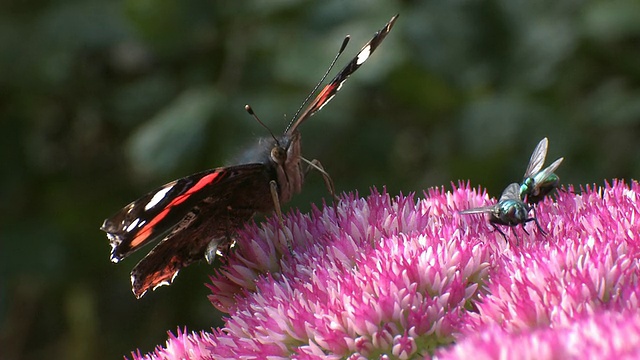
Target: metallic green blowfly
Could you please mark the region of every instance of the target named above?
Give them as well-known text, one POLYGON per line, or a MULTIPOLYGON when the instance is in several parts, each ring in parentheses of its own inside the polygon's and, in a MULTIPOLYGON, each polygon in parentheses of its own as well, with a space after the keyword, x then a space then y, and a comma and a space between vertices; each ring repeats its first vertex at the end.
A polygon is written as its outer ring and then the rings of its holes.
POLYGON ((524 227, 527 222, 534 221, 542 234, 546 234, 535 217, 529 217, 529 212, 532 208, 522 201, 520 195, 520 185, 517 183, 512 183, 504 190, 497 204, 465 210, 460 212, 461 215, 472 214, 486 213, 490 214, 489 223, 506 239, 506 234, 496 225, 516 226, 521 225, 526 234, 529 234, 524 227))
POLYGON ((559 178, 554 172, 563 161, 563 157, 559 158, 546 168, 541 170, 546 157, 548 146, 548 140, 545 136, 538 144, 535 148, 532 154, 519 189, 519 198, 525 201, 529 204, 536 204, 552 191, 559 186, 559 178))

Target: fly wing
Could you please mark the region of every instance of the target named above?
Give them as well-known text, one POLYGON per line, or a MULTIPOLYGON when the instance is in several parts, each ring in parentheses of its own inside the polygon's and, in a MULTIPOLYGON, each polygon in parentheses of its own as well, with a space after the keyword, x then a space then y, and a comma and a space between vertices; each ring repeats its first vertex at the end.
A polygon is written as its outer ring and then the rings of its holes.
POLYGON ((537 184, 539 184, 550 175, 554 173, 561 164, 563 161, 563 156, 555 161, 550 165, 546 168, 535 175, 536 183, 537 184))
POLYGON ((474 214, 486 213, 490 213, 494 211, 496 205, 492 205, 488 206, 473 208, 465 210, 459 212, 459 214, 463 215, 474 214))
POLYGON ((524 175, 524 179, 525 179, 534 175, 542 169, 546 156, 548 148, 548 140, 545 136, 538 144, 535 148, 532 154, 528 165, 524 175))
POLYGON ((253 176, 265 172, 265 164, 248 164, 236 166, 218 168, 191 175, 166 184, 131 203, 109 218, 104 221, 101 230, 105 231, 112 247, 111 258, 112 262, 118 262, 146 244, 164 237, 183 221, 193 208, 204 199, 222 193, 221 189, 227 192, 232 184, 242 177, 253 176))
POLYGON ((517 183, 511 183, 505 189, 501 195, 499 202, 501 202, 505 200, 516 200, 520 201, 520 185, 517 183))
POLYGON ((358 53, 332 80, 332 81, 323 88, 311 103, 302 113, 293 124, 286 132, 288 134, 295 132, 299 125, 324 107, 334 97, 348 77, 356 71, 370 56, 380 44, 391 30, 398 16, 396 15, 380 30, 374 36, 358 53))

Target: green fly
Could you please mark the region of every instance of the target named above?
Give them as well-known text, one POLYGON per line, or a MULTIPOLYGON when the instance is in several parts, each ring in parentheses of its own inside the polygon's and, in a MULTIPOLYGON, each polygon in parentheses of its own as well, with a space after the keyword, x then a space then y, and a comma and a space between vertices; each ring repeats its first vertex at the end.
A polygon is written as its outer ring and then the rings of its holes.
POLYGON ((497 204, 465 210, 459 213, 463 215, 468 214, 473 214, 486 213, 490 214, 489 221, 492 226, 506 239, 506 235, 497 225, 514 226, 521 225, 526 234, 529 235, 524 226, 527 222, 534 221, 542 234, 546 234, 535 217, 529 217, 529 212, 532 208, 520 199, 520 185, 517 183, 512 183, 504 190, 497 204))
POLYGON ((538 144, 535 148, 532 154, 519 189, 519 198, 529 204, 536 204, 552 191, 559 186, 559 177, 554 173, 563 161, 562 157, 553 162, 553 163, 543 170, 542 169, 547 153, 548 145, 548 140, 545 136, 538 144))

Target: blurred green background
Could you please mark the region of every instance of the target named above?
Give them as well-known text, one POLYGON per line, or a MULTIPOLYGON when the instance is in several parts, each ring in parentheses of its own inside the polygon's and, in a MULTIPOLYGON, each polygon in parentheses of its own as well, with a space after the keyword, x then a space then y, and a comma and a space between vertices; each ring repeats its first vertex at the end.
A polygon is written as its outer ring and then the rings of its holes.
MULTIPOLYGON (((166 340, 166 331, 185 326, 194 331, 220 325, 220 316, 206 300, 209 267, 201 263, 183 270, 173 286, 162 288, 136 301, 130 290, 129 271, 144 254, 136 254, 117 266, 109 262, 109 243, 99 227, 104 219, 134 199, 167 181, 222 164, 266 131, 242 110, 247 102, 276 133, 282 129, 325 70, 347 33, 353 39, 336 68, 343 66, 395 12, 401 15, 394 29, 368 63, 351 78, 331 104, 302 126, 304 156, 320 159, 340 190, 368 194, 370 186, 385 187, 392 193, 416 191, 462 179, 484 186, 496 197, 509 182, 520 180, 534 146, 544 135, 550 138, 549 162, 562 155, 566 158, 558 173, 564 183, 602 183, 604 179, 640 177, 640 1, 385 1, 213 1, 209 0, 29 1, 7 0, 0 4, 0 169, 0 318, 2 359, 113 359, 139 348, 145 353, 166 340)), ((312 172, 302 193, 289 204, 304 211, 327 195, 321 176, 312 172)))

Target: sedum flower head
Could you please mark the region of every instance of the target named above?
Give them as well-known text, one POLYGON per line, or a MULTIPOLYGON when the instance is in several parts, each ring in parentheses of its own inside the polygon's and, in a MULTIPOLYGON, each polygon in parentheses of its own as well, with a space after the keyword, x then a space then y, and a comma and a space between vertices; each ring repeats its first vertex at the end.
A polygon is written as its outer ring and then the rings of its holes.
POLYGON ((575 317, 571 322, 555 327, 541 327, 537 329, 523 332, 511 332, 497 326, 493 326, 464 338, 460 343, 441 352, 437 358, 442 360, 465 359, 584 359, 640 359, 640 314, 636 311, 627 311, 621 312, 604 310, 585 316, 575 317))
MULTIPOLYGON (((639 185, 616 182, 611 186, 587 188, 581 193, 558 192, 556 202, 548 198, 536 208, 537 217, 548 235, 544 237, 531 222, 523 228, 504 228, 508 242, 481 216, 461 216, 458 211, 495 202, 484 193, 461 183, 450 191, 431 189, 418 200, 413 195, 392 197, 375 191, 365 198, 345 194, 336 205, 304 215, 296 212, 285 217, 283 229, 274 218, 259 227, 252 224, 238 234, 236 250, 227 258, 224 266, 211 279, 211 303, 228 314, 224 328, 207 332, 170 334, 166 345, 143 357, 148 358, 208 358, 391 359, 484 357, 562 358, 582 349, 605 357, 629 354, 640 349, 640 316, 638 294, 640 217, 638 203, 639 185), (293 239, 293 251, 289 252, 286 239, 293 239), (616 334, 630 338, 621 342, 616 334)), ((132 357, 143 358, 139 352, 132 357)))

